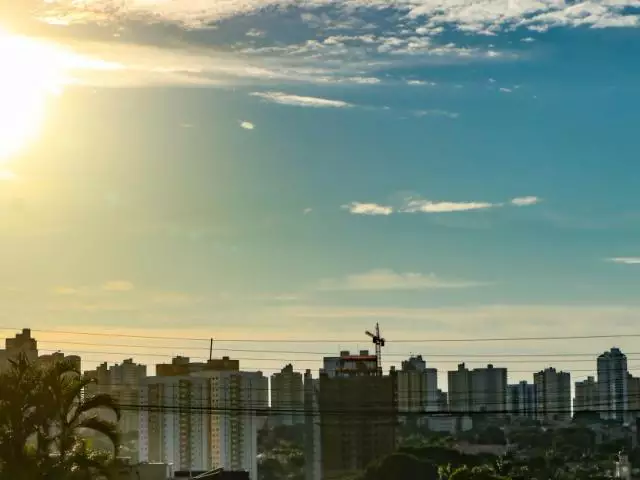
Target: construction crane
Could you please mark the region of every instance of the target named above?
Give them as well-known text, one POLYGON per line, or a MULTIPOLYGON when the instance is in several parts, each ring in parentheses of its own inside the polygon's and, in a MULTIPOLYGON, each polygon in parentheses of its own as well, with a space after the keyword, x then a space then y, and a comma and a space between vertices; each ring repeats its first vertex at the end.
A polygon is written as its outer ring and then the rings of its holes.
POLYGON ((376 322, 375 330, 375 334, 369 331, 366 331, 365 334, 372 338, 372 342, 374 343, 375 347, 376 358, 377 376, 382 376, 383 375, 381 359, 381 353, 382 349, 385 345, 385 339, 381 337, 380 332, 379 324, 376 322))

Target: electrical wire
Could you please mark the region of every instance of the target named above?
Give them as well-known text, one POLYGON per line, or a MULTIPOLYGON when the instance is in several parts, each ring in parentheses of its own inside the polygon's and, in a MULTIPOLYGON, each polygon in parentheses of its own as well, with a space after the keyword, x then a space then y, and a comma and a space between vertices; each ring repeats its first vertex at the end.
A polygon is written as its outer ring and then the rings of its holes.
MULTIPOLYGON (((586 339, 639 338, 640 333, 621 333, 619 334, 579 335, 567 336, 545 336, 511 337, 436 338, 424 339, 397 339, 387 338, 386 342, 401 343, 451 343, 533 341, 571 340, 586 339)), ((173 341, 209 341, 212 339, 198 338, 157 336, 126 334, 110 332, 95 332, 41 329, 32 329, 33 332, 39 332, 56 334, 79 335, 127 338, 172 340, 173 341)), ((364 338, 352 340, 346 339, 297 339, 291 338, 275 339, 271 338, 265 339, 242 339, 238 338, 222 339, 214 338, 214 342, 219 343, 330 343, 338 344, 353 343, 363 343, 364 338)), ((22 328, 0 326, 0 330, 7 330, 22 331, 22 328)))

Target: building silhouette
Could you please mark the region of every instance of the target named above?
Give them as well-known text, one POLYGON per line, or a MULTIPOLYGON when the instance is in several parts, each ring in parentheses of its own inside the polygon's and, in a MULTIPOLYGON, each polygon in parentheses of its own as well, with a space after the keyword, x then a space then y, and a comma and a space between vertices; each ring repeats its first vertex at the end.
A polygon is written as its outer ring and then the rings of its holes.
POLYGON ((396 446, 397 405, 396 400, 396 375, 383 376, 378 374, 377 357, 364 350, 354 356, 345 351, 338 357, 326 357, 324 364, 325 368, 320 372, 318 402, 319 408, 322 479, 327 480, 362 470, 373 461, 392 453, 396 446))
POLYGON ((558 371, 554 368, 547 368, 534 374, 534 383, 536 387, 538 414, 538 419, 546 421, 563 421, 571 419, 571 380, 569 372, 558 371))
POLYGON ((603 419, 619 420, 624 421, 628 410, 628 378, 627 357, 623 354, 619 348, 614 347, 598 356, 597 363, 598 403, 598 410, 603 419))

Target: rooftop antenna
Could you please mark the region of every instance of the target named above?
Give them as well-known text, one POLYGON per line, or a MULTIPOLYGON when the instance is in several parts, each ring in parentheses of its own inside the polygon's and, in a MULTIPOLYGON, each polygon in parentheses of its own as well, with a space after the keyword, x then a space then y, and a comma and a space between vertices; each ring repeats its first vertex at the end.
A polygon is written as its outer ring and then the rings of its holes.
POLYGON ((366 331, 365 334, 372 338, 372 342, 375 346, 376 362, 376 368, 378 377, 383 375, 382 369, 381 356, 381 351, 385 344, 385 339, 381 337, 380 332, 379 324, 377 322, 375 328, 375 333, 371 333, 370 331, 366 331))
POLYGON ((213 338, 210 339, 209 357, 209 361, 213 360, 212 359, 213 343, 213 338))

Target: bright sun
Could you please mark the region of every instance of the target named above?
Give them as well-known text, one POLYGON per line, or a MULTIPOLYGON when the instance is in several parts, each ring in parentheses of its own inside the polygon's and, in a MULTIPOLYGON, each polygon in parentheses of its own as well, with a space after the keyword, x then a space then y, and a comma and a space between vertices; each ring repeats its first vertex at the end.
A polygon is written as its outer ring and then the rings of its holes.
POLYGON ((38 133, 44 120, 47 100, 50 96, 59 92, 65 83, 65 65, 60 61, 60 54, 49 45, 23 37, 12 35, 0 29, 0 97, 0 164, 4 163, 20 152, 38 133))

